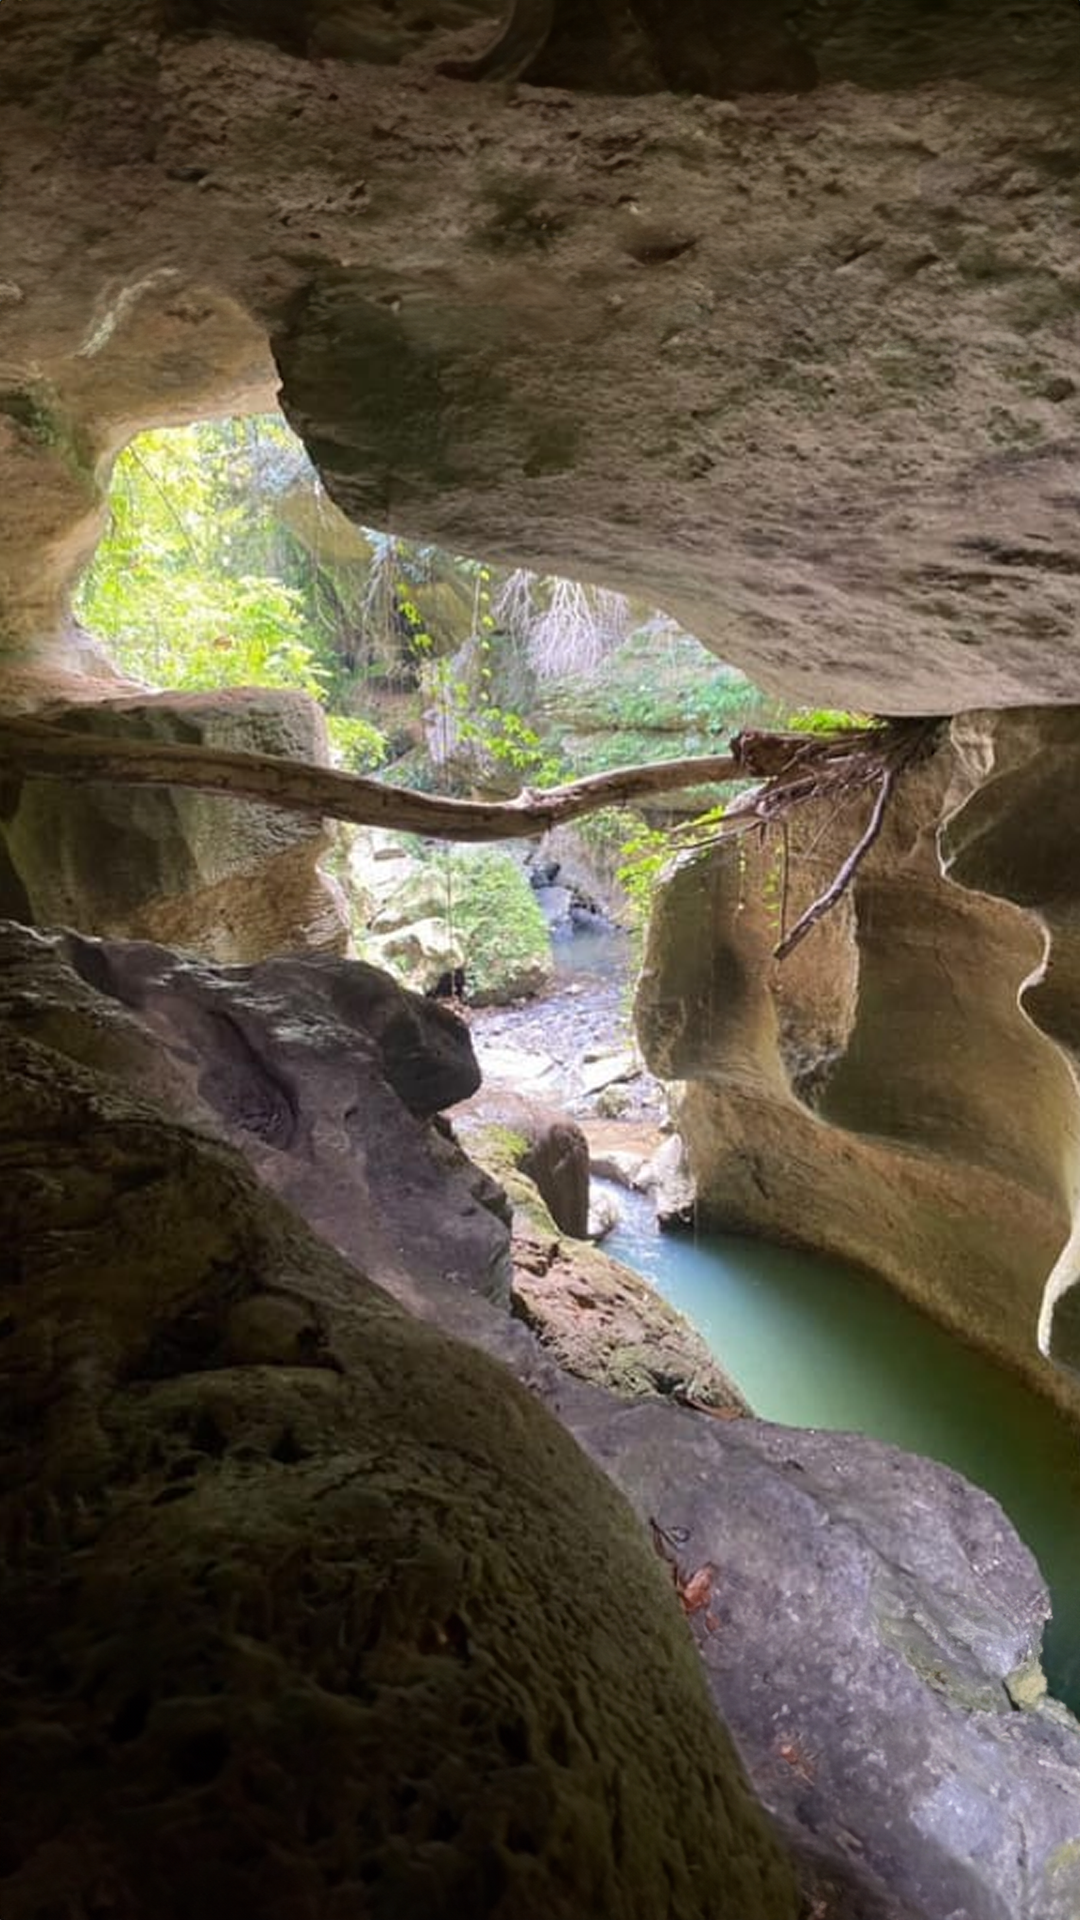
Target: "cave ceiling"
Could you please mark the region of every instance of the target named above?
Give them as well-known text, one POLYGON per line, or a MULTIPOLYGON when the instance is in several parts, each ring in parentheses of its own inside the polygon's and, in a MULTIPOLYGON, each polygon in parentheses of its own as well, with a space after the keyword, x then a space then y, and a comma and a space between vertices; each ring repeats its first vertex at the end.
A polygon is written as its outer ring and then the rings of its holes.
POLYGON ((629 587, 667 606, 719 653, 797 700, 900 713, 1077 700, 1080 677, 1080 15, 1073 0, 728 7, 718 23, 700 6, 611 8, 562 0, 500 20, 490 4, 268 5, 232 0, 4 1, 0 23, 0 635, 10 657, 61 645, 70 579, 93 544, 111 455, 138 426, 282 402, 337 500, 354 518, 464 550, 629 587), (520 40, 485 69, 484 49, 520 40))

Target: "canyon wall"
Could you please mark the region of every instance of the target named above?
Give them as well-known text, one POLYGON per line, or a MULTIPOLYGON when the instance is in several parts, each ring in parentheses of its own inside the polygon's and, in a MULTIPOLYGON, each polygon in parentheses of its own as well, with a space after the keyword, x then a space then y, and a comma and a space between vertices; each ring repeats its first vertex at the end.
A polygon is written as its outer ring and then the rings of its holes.
POLYGON ((867 825, 873 795, 826 796, 792 818, 787 833, 724 838, 676 863, 659 896, 638 991, 638 1027, 652 1070, 679 1083, 678 1115, 697 1185, 702 1223, 826 1250, 881 1274, 916 1303, 1075 1410, 1080 1392, 1038 1349, 1045 1286, 1070 1236, 1077 1182, 1080 1106, 1064 1043, 1069 1042, 1069 858, 1059 832, 1068 809, 1080 716, 1063 712, 964 720, 927 760, 902 775, 879 837, 836 907, 783 962, 772 957, 781 935, 831 883, 867 825), (951 815, 947 872, 939 855, 939 824, 951 815))

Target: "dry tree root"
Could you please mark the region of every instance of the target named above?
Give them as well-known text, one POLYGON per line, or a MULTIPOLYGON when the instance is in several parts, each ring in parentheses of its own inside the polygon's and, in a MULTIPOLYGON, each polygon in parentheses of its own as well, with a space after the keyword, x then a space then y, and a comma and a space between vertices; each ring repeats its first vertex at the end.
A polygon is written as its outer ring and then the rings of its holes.
POLYGON ((731 740, 731 755, 744 777, 757 777, 762 783, 739 797, 717 822, 711 840, 754 829, 764 832, 777 825, 783 837, 783 869, 779 938, 772 957, 782 962, 843 897, 880 833, 897 783, 905 769, 931 751, 937 742, 943 722, 937 718, 876 722, 864 728, 841 730, 825 735, 742 732, 731 740), (869 821, 829 885, 787 930, 789 822, 793 813, 802 806, 831 800, 840 806, 869 790, 876 790, 869 821))

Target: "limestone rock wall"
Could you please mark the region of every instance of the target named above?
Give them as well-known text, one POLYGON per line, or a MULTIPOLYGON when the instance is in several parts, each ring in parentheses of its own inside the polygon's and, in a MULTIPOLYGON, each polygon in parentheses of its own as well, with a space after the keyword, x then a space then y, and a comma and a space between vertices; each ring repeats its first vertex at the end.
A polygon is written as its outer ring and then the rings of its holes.
MULTIPOLYGON (((90 47, 78 0, 5 0, 1 37, 0 635, 12 655, 64 655, 69 584, 93 540, 109 458, 138 424, 266 402, 280 373, 283 402, 348 512, 450 545, 645 590, 759 680, 797 699, 913 713, 1075 698, 1078 563, 1072 486, 1076 427, 1075 116, 1080 20, 1070 0, 927 9, 913 1, 789 10, 819 76, 817 89, 720 99, 658 90, 603 93, 583 42, 555 86, 500 92, 439 73, 445 42, 470 23, 447 5, 412 23, 391 63, 372 64, 367 8, 337 5, 360 39, 300 38, 235 5, 164 15, 150 0, 115 0, 90 47)), ((751 37, 762 9, 739 8, 730 28, 751 37)))
MULTIPOLYGON (((93 782, 77 787, 54 781, 30 779, 7 783, 0 798, 0 910, 41 925, 69 924, 85 933, 165 941, 226 962, 245 962, 288 949, 344 951, 348 932, 343 904, 316 864, 331 842, 320 822, 272 809, 176 789, 125 789, 93 782)), ((66 705, 53 700, 43 711, 72 731, 126 734, 142 739, 280 754, 311 761, 326 761, 325 725, 318 705, 299 691, 226 689, 206 694, 125 694, 66 705)))
MULTIPOLYGON (((642 1043, 652 1070, 681 1084, 679 1116, 697 1186, 700 1217, 710 1224, 829 1250, 882 1274, 914 1301, 1075 1408, 1078 1390, 1040 1357, 1036 1340, 1044 1289, 1070 1232, 1080 1153, 1080 1109, 1069 1062, 1056 1044, 1062 1016, 1040 1014, 1042 985, 1023 990, 1043 969, 1045 933, 1022 879, 1029 841, 1039 875, 1044 829, 1035 795, 1001 791, 1000 831, 1014 858, 1011 878, 980 880, 979 856, 956 855, 943 877, 937 846, 939 824, 980 777, 971 757, 946 740, 932 759, 906 776, 877 843, 840 908, 781 965, 771 961, 785 889, 780 840, 725 841, 678 865, 660 893, 636 1004, 642 1043)), ((866 823, 868 799, 839 810, 830 802, 791 828, 786 892, 788 923, 827 886, 866 823)), ((1015 726, 1027 742, 1077 739, 1077 716, 1064 714, 1015 726)), ((983 804, 977 792, 956 822, 978 821, 983 804)))
MULTIPOLYGON (((1042 931, 1043 950, 1020 992, 1021 1012, 1060 1048, 1075 1078, 1080 1068, 1080 949, 1075 890, 1080 831, 1075 802, 1080 765, 1080 734, 1075 713, 1047 714, 1020 713, 999 716, 974 714, 955 721, 951 730, 960 762, 974 790, 959 797, 943 831, 942 848, 947 876, 961 886, 1017 903, 1042 931)), ((1042 1350, 1080 1374, 1080 1183, 1075 1159, 1068 1159, 1075 1226, 1047 1282, 1039 1328, 1042 1350)))

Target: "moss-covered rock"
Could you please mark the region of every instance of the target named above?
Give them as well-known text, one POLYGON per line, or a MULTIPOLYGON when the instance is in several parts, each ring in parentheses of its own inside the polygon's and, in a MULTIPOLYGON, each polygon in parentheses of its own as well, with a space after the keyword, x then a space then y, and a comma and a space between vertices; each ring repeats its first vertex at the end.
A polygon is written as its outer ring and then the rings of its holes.
POLYGON ((451 857, 450 884, 453 923, 464 950, 466 996, 476 1005, 495 1004, 535 996, 550 982, 553 970, 550 940, 545 922, 529 883, 515 861, 507 855, 493 851, 471 852, 464 850, 451 857))
POLYGON ((589 1244, 561 1233, 528 1171, 531 1146, 528 1130, 503 1120, 482 1117, 483 1095, 454 1120, 473 1158, 505 1188, 512 1204, 512 1309, 567 1372, 627 1398, 659 1395, 687 1399, 732 1418, 751 1410, 739 1390, 714 1359, 701 1335, 640 1276, 589 1244))
POLYGON ((402 837, 369 831, 355 837, 348 861, 354 904, 354 938, 365 956, 387 966, 409 986, 428 992, 447 974, 462 971, 466 996, 474 1005, 498 1004, 539 994, 551 980, 553 968, 550 937, 536 898, 520 864, 506 853, 485 849, 420 847, 402 837))

